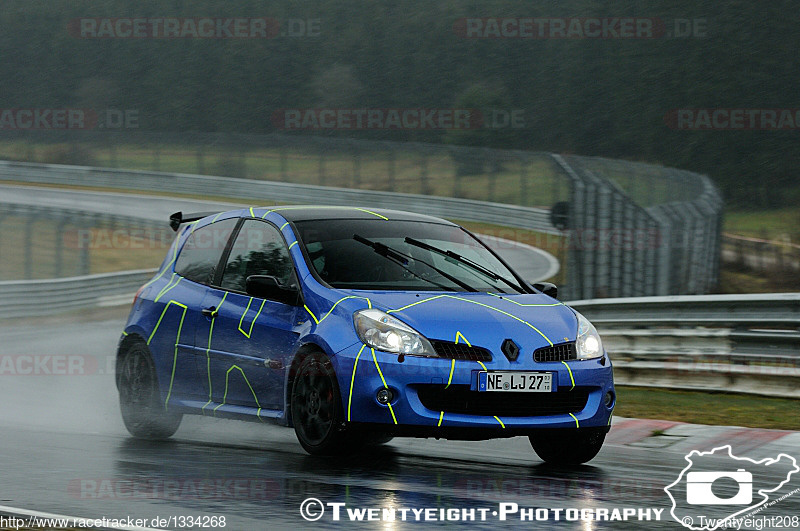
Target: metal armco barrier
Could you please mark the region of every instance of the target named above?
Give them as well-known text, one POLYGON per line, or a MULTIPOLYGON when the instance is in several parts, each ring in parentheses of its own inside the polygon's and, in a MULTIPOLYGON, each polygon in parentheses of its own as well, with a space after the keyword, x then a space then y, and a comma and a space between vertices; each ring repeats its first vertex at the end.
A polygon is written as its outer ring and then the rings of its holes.
MULTIPOLYGON (((234 157, 238 162, 230 167, 223 165, 215 169, 234 177, 0 161, 0 180, 140 190, 198 195, 248 198, 257 203, 289 202, 407 210, 456 220, 473 221, 558 235, 564 238, 566 282, 562 282, 562 293, 569 298, 588 298, 707 293, 714 288, 719 274, 721 196, 708 178, 695 173, 647 164, 593 157, 561 156, 548 153, 425 144, 274 135, 265 136, 208 134, 183 136, 151 133, 118 136, 104 133, 103 138, 87 137, 63 139, 90 152, 106 149, 113 154, 137 144, 137 153, 150 151, 154 168, 160 168, 160 153, 170 145, 182 145, 185 152, 195 151, 199 162, 206 152, 216 152, 218 157, 234 157), (248 168, 248 151, 271 154, 276 170, 248 168), (549 216, 557 203, 564 214, 564 222, 555 227, 549 216)), ((205 165, 198 163, 194 170, 205 174, 205 165)), ((56 142, 52 134, 38 142, 56 142)))
POLYGON ((668 388, 740 392, 769 396, 800 398, 800 293, 778 294, 651 297, 575 301, 568 303, 596 325, 612 358, 616 381, 622 384, 668 388))
POLYGON ((404 210, 453 219, 477 221, 553 233, 557 233, 550 223, 548 210, 472 200, 365 190, 326 187, 223 177, 68 166, 0 162, 0 180, 69 185, 75 185, 157 192, 249 198, 253 201, 321 204, 380 208, 404 210))
POLYGON ((11 281, 0 282, 0 318, 19 318, 36 317, 56 314, 71 310, 130 304, 136 291, 154 275, 156 270, 148 269, 75 277, 43 280, 11 281))
MULTIPOLYGON (((665 388, 740 392, 760 395, 800 398, 800 294, 789 294, 658 297, 572 301, 567 303, 595 323, 612 358, 617 383, 665 388)), ((136 290, 155 274, 155 270, 134 271, 50 280, 0 282, 0 318, 32 317, 55 314, 69 310, 129 304, 136 290)))

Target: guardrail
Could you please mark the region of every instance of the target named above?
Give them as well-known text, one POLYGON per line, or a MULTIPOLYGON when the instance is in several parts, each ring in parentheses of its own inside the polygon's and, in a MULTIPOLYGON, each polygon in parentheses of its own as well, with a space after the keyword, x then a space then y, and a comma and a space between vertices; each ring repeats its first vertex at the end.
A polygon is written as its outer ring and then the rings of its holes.
POLYGON ((11 271, 7 278, 18 278, 26 280, 60 278, 90 275, 91 255, 89 242, 79 240, 79 234, 89 237, 93 229, 124 229, 133 235, 138 230, 154 235, 170 232, 164 217, 156 221, 143 216, 134 216, 62 206, 54 207, 38 204, 40 193, 32 194, 29 203, 6 202, 0 190, 0 253, 22 257, 11 268, 6 264, 15 260, 3 260, 3 272, 11 271), (10 233, 19 232, 22 237, 18 238, 8 234, 7 218, 16 216, 22 220, 24 227, 11 225, 10 233), (39 224, 40 220, 47 220, 46 227, 39 224))
POLYGON ((4 281, 0 282, 0 318, 21 318, 51 315, 71 310, 130 304, 136 291, 154 275, 155 269, 139 270, 54 279, 36 280, 4 281))
POLYGON ((773 275, 797 275, 800 270, 800 245, 787 241, 775 241, 730 234, 722 234, 722 257, 723 261, 735 267, 756 271, 773 275))
POLYGON ((555 234, 560 233, 550 223, 548 210, 544 209, 466 199, 381 191, 353 189, 225 177, 87 167, 0 161, 0 180, 120 189, 215 196, 239 197, 265 201, 268 205, 276 202, 303 203, 403 210, 452 219, 467 220, 509 226, 555 234))
MULTIPOLYGON (((581 300, 567 303, 595 323, 612 358, 617 383, 637 386, 712 391, 729 391, 761 395, 800 398, 800 293, 784 294, 647 297, 637 298, 581 300)), ((130 304, 136 290, 154 274, 155 270, 133 271, 49 280, 0 282, 0 318, 31 317, 48 315, 76 309, 130 304)))
MULTIPOLYGON (((247 149, 271 154, 274 164, 258 164, 258 172, 219 167, 221 173, 252 179, 50 164, 0 161, 0 180, 129 189, 215 196, 246 197, 253 201, 344 205, 405 210, 458 220, 474 221, 559 235, 565 240, 567 281, 561 291, 570 298, 586 298, 708 293, 716 285, 719 271, 719 234, 722 199, 709 178, 686 171, 647 164, 600 158, 453 146, 268 135, 263 137, 208 137, 197 151, 197 173, 205 174, 204 150, 219 150, 223 161, 238 152, 241 160, 233 166, 247 169, 247 149), (550 220, 551 207, 555 209, 557 228, 550 220)), ((83 146, 89 151, 106 144, 115 162, 114 142, 137 142, 127 134, 119 138, 104 132, 100 143, 83 146)), ((141 137, 157 144, 152 158, 157 169, 166 137, 141 137)))
POLYGON ((613 360, 616 381, 621 384, 667 388, 741 392, 761 395, 800 398, 800 293, 778 294, 649 297, 575 301, 567 303, 583 314, 596 325, 613 360))

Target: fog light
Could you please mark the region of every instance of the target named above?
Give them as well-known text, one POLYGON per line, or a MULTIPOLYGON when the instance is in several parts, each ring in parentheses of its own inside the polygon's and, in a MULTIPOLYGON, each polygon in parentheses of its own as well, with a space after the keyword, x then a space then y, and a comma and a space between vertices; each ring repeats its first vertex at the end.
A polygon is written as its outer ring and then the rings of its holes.
POLYGON ((604 399, 604 403, 607 408, 609 408, 613 405, 614 401, 614 397, 615 398, 613 393, 609 391, 605 395, 604 399))
POLYGON ((376 398, 379 403, 383 405, 386 405, 392 401, 393 396, 392 392, 388 389, 385 388, 378 391, 376 395, 376 398))

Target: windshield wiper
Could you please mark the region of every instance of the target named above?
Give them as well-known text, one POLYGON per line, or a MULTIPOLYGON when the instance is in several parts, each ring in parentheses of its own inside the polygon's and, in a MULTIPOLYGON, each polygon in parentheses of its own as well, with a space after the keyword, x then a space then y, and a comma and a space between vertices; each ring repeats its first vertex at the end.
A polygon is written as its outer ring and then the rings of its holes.
POLYGON ((451 290, 448 286, 424 277, 414 271, 408 266, 409 260, 421 263, 435 271, 447 279, 464 289, 471 292, 475 292, 478 290, 455 277, 425 261, 410 256, 379 242, 375 242, 365 238, 357 234, 353 234, 353 239, 372 248, 378 254, 396 263, 401 267, 416 277, 440 287, 446 290, 451 290))
POLYGON ((502 281, 516 291, 523 292, 520 287, 502 276, 497 274, 485 267, 449 249, 445 250, 415 239, 410 237, 405 237, 404 241, 409 244, 423 249, 432 252, 439 254, 452 261, 460 263, 490 278, 495 281, 502 281))

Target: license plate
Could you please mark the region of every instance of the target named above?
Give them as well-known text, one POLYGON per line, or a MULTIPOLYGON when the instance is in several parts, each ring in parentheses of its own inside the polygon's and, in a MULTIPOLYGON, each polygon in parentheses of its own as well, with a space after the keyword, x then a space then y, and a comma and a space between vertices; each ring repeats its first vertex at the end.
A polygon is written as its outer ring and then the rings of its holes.
POLYGON ((478 392, 552 392, 552 373, 542 372, 495 371, 493 372, 482 371, 478 373, 478 392))

